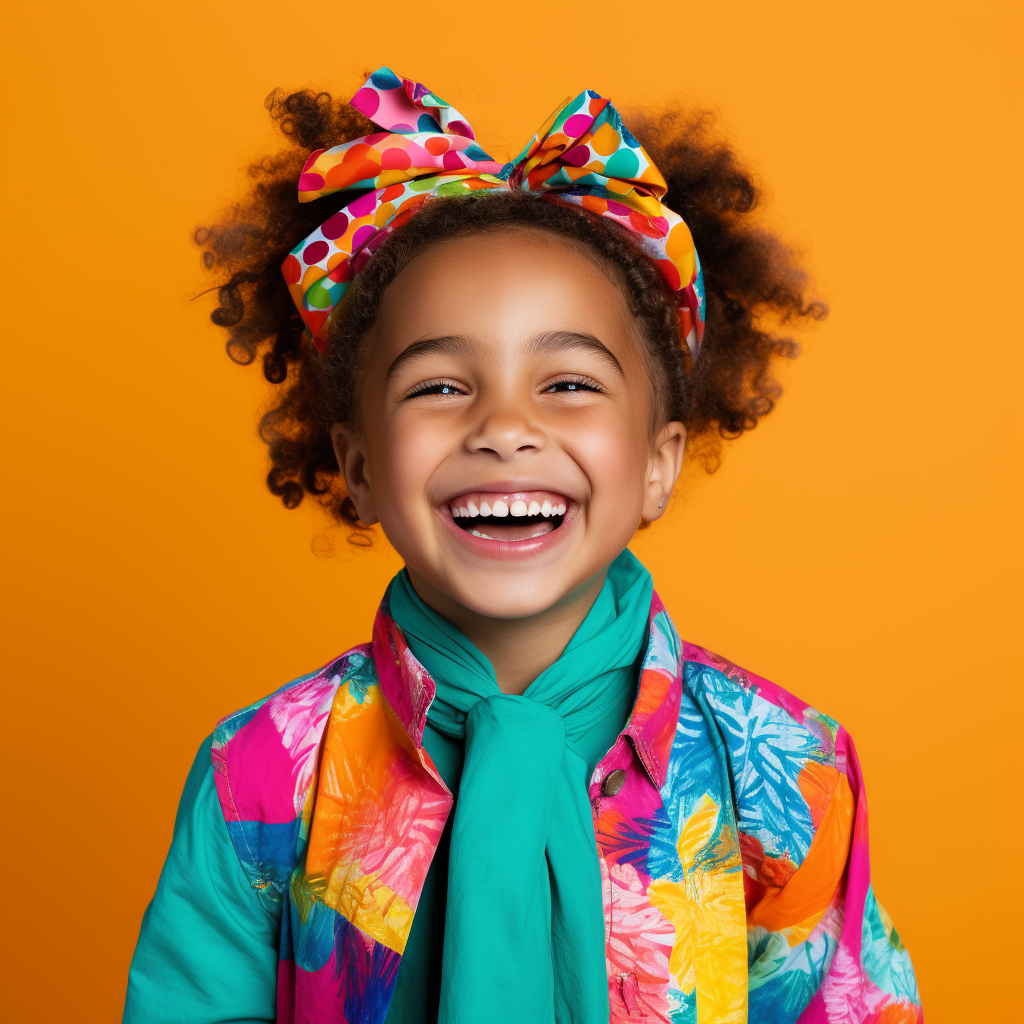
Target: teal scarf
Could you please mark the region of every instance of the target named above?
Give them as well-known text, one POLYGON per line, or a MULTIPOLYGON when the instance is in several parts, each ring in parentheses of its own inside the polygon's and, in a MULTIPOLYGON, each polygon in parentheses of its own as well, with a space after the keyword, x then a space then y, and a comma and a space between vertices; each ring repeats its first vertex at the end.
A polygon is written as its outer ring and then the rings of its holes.
MULTIPOLYGON (((423 603, 402 570, 390 586, 390 610, 415 655, 433 677, 438 691, 429 709, 424 743, 457 799, 451 829, 441 977, 436 1019, 442 1024, 597 1024, 609 1018, 600 873, 588 791, 589 777, 625 724, 633 704, 653 585, 648 571, 626 550, 612 563, 596 602, 559 659, 537 677, 521 697, 500 692, 490 662, 457 629, 423 603)), ((430 917, 439 925, 441 900, 426 889, 417 910, 388 1018, 403 1024, 432 1020, 424 960, 440 937, 439 928, 431 936, 430 917)))

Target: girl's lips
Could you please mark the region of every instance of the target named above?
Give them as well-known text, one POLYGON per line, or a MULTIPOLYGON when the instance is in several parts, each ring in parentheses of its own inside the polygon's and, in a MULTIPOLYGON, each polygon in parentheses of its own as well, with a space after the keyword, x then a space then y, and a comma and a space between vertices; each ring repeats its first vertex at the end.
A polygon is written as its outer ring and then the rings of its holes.
MULTIPOLYGON (((456 541, 473 553, 488 558, 500 560, 513 560, 525 558, 546 551, 561 542, 578 515, 580 507, 579 503, 551 492, 542 492, 546 495, 559 498, 566 502, 561 524, 543 533, 514 540, 478 536, 457 524, 448 503, 437 509, 448 531, 456 541)), ((517 521, 510 513, 505 520, 510 526, 517 521)), ((525 500, 516 492, 510 492, 512 500, 525 500)), ((480 528, 474 528, 478 534, 487 530, 486 524, 481 524, 480 528)), ((461 502, 461 497, 450 502, 457 507, 461 502)), ((538 529, 549 524, 543 522, 537 525, 538 529)), ((489 492, 496 497, 498 492, 489 492)), ((522 492, 532 494, 541 492, 522 492)))

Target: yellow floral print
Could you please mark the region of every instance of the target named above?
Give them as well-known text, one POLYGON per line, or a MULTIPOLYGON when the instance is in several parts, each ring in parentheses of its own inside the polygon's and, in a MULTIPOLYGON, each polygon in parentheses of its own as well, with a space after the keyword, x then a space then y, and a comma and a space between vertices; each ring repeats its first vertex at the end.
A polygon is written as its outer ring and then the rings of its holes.
POLYGON ((709 849, 718 828, 720 808, 706 793, 681 830, 676 846, 684 869, 682 880, 655 879, 649 886, 649 899, 676 928, 669 966, 677 985, 685 995, 696 991, 697 1024, 744 1024, 747 1019, 747 962, 746 923, 741 862, 736 835, 721 835, 711 857, 698 858, 709 849))

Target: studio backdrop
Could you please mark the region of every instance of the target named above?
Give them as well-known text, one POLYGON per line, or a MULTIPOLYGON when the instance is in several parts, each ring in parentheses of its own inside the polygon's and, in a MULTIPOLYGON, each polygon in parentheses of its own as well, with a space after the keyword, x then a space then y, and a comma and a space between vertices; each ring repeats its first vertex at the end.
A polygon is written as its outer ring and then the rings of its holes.
POLYGON ((359 551, 310 503, 290 512, 265 491, 266 456, 254 426, 268 395, 259 370, 228 361, 192 233, 244 191, 247 166, 282 144, 263 107, 268 92, 311 85, 349 96, 367 71, 385 64, 429 86, 466 115, 489 153, 508 160, 561 100, 590 86, 620 107, 705 107, 769 189, 763 221, 798 246, 832 315, 799 339, 804 354, 780 370, 785 392, 773 414, 724 453, 717 473, 686 472, 667 517, 634 541, 682 635, 770 678, 847 726, 866 770, 874 886, 911 951, 929 1024, 1017 1020, 1018 885, 1021 566, 1022 5, 990 0, 951 2, 498 5, 55 2, 7 1, 3 10, 4 546, 5 1020, 107 1024, 120 1018, 129 959, 168 844, 185 771, 216 720, 367 638, 380 593, 400 564, 382 539, 359 551))

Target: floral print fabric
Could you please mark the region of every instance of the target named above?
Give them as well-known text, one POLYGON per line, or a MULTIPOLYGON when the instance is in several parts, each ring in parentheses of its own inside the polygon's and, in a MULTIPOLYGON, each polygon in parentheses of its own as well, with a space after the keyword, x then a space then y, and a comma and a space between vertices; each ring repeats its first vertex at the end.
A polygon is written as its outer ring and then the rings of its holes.
MULTIPOLYGON (((611 1021, 703 1024, 753 1021, 816 1024, 915 1024, 923 1020, 910 958, 871 889, 863 783, 852 742, 842 727, 781 689, 694 645, 682 643, 655 594, 635 707, 627 725, 590 779, 590 798, 600 859, 611 1021), (624 784, 605 793, 604 779, 617 769, 625 772, 624 784)), ((375 623, 373 640, 219 724, 212 756, 222 809, 242 865, 262 899, 285 902, 278 977, 278 1020, 369 1024, 384 1020, 420 890, 453 801, 422 746, 422 729, 435 686, 383 606, 375 623)))
POLYGON ((655 263, 676 294, 680 309, 680 334, 695 359, 705 323, 703 278, 690 231, 679 216, 660 202, 667 189, 664 179, 608 100, 589 89, 558 107, 515 159, 501 166, 476 143, 474 133, 460 113, 422 85, 398 76, 385 66, 371 74, 350 104, 385 130, 308 156, 298 186, 301 203, 343 190, 367 190, 333 215, 294 249, 281 267, 289 290, 316 346, 324 349, 328 321, 350 284, 378 246, 428 199, 516 188, 567 201, 612 220, 629 230, 655 263))

